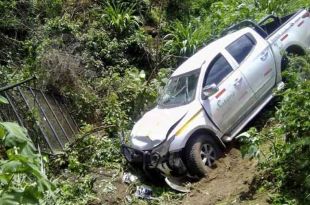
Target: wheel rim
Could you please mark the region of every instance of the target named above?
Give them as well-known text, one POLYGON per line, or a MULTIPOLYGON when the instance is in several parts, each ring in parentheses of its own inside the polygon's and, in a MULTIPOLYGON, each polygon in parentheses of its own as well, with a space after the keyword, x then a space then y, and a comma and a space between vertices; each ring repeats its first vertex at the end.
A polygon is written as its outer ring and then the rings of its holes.
POLYGON ((202 161, 205 166, 211 167, 215 161, 216 157, 214 148, 209 144, 203 144, 201 148, 201 153, 200 151, 202 161))

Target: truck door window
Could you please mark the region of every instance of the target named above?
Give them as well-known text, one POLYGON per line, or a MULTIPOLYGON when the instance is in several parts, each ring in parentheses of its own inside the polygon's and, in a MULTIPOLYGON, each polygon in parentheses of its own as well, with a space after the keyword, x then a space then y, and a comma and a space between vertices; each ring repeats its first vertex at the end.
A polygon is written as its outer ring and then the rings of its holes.
POLYGON ((255 39, 251 34, 247 34, 242 36, 241 37, 229 45, 226 49, 234 58, 239 64, 245 59, 255 45, 256 43, 255 39))
POLYGON ((214 83, 217 85, 231 72, 233 71, 232 67, 231 66, 227 61, 223 55, 219 54, 213 61, 207 70, 206 76, 204 81, 204 85, 202 86, 210 85, 214 83))

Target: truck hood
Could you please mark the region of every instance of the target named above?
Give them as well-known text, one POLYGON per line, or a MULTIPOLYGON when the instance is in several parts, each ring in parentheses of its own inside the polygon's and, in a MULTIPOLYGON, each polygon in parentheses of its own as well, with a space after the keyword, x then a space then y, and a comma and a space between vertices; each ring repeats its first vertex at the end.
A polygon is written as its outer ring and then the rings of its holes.
POLYGON ((134 126, 131 135, 131 147, 141 150, 148 150, 159 144, 166 139, 167 134, 170 128, 182 118, 186 114, 188 110, 188 106, 184 105, 186 106, 181 106, 173 108, 165 109, 159 108, 157 107, 146 113, 134 126))

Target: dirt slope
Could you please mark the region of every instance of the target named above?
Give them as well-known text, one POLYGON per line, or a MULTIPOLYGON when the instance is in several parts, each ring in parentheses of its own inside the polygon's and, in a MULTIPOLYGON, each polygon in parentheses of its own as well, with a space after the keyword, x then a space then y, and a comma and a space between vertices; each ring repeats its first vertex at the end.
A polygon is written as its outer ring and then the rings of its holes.
MULTIPOLYGON (((249 186, 253 180, 256 173, 256 161, 251 161, 247 159, 242 159, 241 154, 239 150, 235 148, 231 148, 231 149, 227 151, 223 157, 219 160, 215 169, 211 170, 208 177, 201 180, 193 185, 193 189, 184 199, 182 203, 188 205, 202 205, 225 204, 240 204, 240 195, 241 195, 249 191, 249 186)), ((267 204, 262 202, 258 204, 267 204)))
MULTIPOLYGON (((250 185, 257 174, 256 166, 257 164, 256 160, 243 159, 239 150, 234 145, 229 149, 227 149, 223 157, 219 159, 214 169, 210 170, 208 177, 204 178, 199 181, 192 184, 191 188, 191 192, 186 195, 181 201, 171 199, 167 201, 163 199, 154 204, 171 204, 198 205, 227 205, 234 204, 253 205, 251 204, 260 205, 269 204, 266 202, 267 198, 265 195, 261 196, 255 195, 254 200, 241 201, 242 196, 247 196, 249 191, 250 185)), ((132 197, 135 189, 135 185, 129 186, 121 182, 121 178, 119 173, 110 173, 108 174, 104 171, 97 170, 96 176, 97 179, 94 187, 98 198, 91 203, 92 205, 107 204, 128 204, 126 197, 132 197)), ((153 203, 155 201, 139 200, 132 203, 133 204, 146 204, 153 203)), ((164 184, 163 185, 169 190, 168 185, 164 184)))

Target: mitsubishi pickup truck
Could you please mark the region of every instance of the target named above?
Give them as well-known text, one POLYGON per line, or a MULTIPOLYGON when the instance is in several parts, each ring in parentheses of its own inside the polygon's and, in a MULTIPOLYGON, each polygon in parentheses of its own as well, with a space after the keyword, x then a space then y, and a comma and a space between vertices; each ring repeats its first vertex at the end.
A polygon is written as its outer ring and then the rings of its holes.
POLYGON ((145 172, 158 171, 164 176, 183 176, 187 174, 193 176, 202 177, 206 175, 208 170, 220 156, 226 144, 235 138, 238 134, 262 109, 273 97, 273 89, 283 89, 284 84, 280 75, 286 61, 286 53, 297 54, 303 54, 310 49, 310 14, 308 10, 302 9, 297 12, 283 17, 269 15, 257 23, 253 21, 247 20, 232 26, 223 32, 221 37, 201 49, 176 69, 171 76, 161 95, 155 108, 144 114, 142 118, 135 124, 128 140, 122 144, 122 153, 130 163, 141 165, 145 172))

